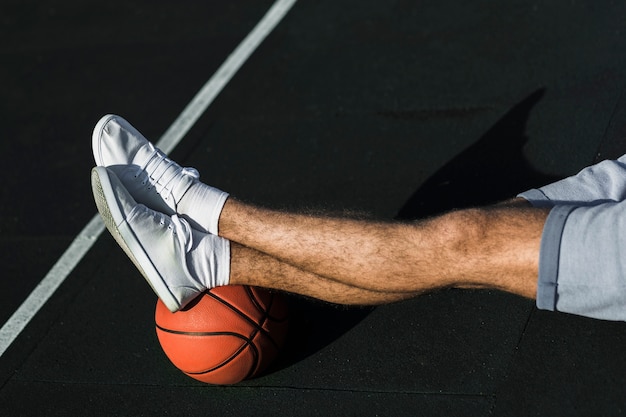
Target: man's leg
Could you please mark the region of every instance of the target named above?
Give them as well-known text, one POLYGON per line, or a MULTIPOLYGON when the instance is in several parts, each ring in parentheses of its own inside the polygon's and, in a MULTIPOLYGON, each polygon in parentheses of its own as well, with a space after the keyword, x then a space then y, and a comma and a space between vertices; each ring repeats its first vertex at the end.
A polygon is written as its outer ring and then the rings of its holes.
POLYGON ((626 226, 626 202, 600 204, 593 206, 556 206, 550 211, 510 203, 486 208, 461 210, 414 223, 381 223, 276 212, 243 204, 231 199, 226 203, 220 219, 222 232, 237 244, 218 236, 193 230, 186 221, 175 215, 170 217, 136 203, 112 171, 99 167, 92 171, 93 190, 98 208, 108 228, 162 300, 167 300, 168 309, 174 312, 208 288, 229 283, 255 285, 281 289, 343 304, 376 304, 400 300, 433 289, 453 286, 497 289, 532 298, 536 296, 538 307, 611 320, 626 320, 624 296, 626 267, 620 260, 626 243, 621 232, 626 226))
MULTIPOLYGON (((418 293, 444 287, 470 287, 493 288, 532 298, 536 295, 540 244, 543 227, 549 210, 526 207, 523 203, 485 208, 455 211, 432 219, 410 223, 384 223, 288 213, 263 209, 229 199, 224 206, 219 222, 220 235, 300 269, 345 285, 373 291, 418 293)), ((238 277, 231 275, 231 283, 238 283, 238 277)))
POLYGON ((230 284, 251 285, 274 289, 302 295, 337 304, 354 305, 376 305, 399 301, 410 298, 419 294, 410 292, 380 292, 355 287, 322 277, 295 267, 270 256, 238 244, 232 242, 231 247, 230 284))
POLYGON ((384 293, 353 287, 306 272, 266 255, 214 235, 195 230, 183 219, 175 215, 168 216, 136 202, 113 171, 103 167, 97 167, 92 170, 92 185, 96 204, 108 230, 134 263, 159 297, 172 312, 181 308, 208 288, 233 283, 254 285, 290 291, 336 303, 370 305, 397 301, 415 295, 411 293, 384 293))
MULTIPOLYGON (((558 300, 564 300, 556 285, 570 287, 573 294, 586 293, 577 290, 581 286, 567 284, 561 275, 561 257, 566 253, 574 266, 584 258, 578 256, 585 248, 575 244, 579 236, 592 230, 596 237, 588 247, 597 249, 608 233, 617 255, 600 262, 594 253, 585 258, 584 266, 592 268, 591 275, 610 276, 616 285, 609 288, 621 300, 623 270, 619 261, 622 244, 619 231, 612 225, 623 218, 621 208, 596 211, 597 205, 607 201, 621 202, 626 196, 626 160, 607 161, 585 169, 578 175, 519 195, 535 206, 555 207, 547 220, 548 210, 506 206, 458 211, 411 224, 393 223, 377 223, 280 213, 252 207, 227 198, 227 194, 200 183, 194 170, 184 169, 169 160, 123 120, 111 115, 98 123, 92 139, 96 164, 116 169, 129 193, 152 209, 182 216, 169 222, 182 227, 186 219, 201 230, 221 235, 267 255, 255 258, 283 262, 293 267, 281 266, 285 278, 298 275, 307 283, 306 274, 314 281, 340 283, 334 289, 354 287, 367 291, 392 293, 391 297, 402 297, 396 293, 416 293, 446 286, 495 288, 530 297, 536 295, 540 245, 542 265, 552 265, 559 275, 550 276, 543 266, 540 280, 541 298, 551 292, 557 295, 541 303, 557 304, 551 308, 559 309, 558 300), (615 268, 607 273, 597 273, 596 266, 612 263, 615 268), (592 219, 607 219, 601 227, 588 227, 592 219), (596 206, 573 211, 561 204, 596 206)), ((189 246, 172 246, 181 252, 188 251, 184 269, 198 259, 216 260, 215 250, 205 253, 192 244, 198 240, 216 245, 223 243, 218 237, 190 231, 189 246)), ((231 283, 245 282, 241 261, 253 259, 242 255, 240 260, 232 260, 234 271, 230 275, 230 262, 209 262, 219 266, 218 275, 232 276, 231 283)), ((204 272, 211 268, 199 265, 191 279, 202 283, 205 287, 225 284, 220 280, 205 284, 204 272)), ((300 292, 323 298, 321 291, 307 289, 306 284, 300 292)), ((158 217, 158 213, 145 212, 146 218, 158 217)), ((150 248, 154 239, 146 238, 144 243, 150 248)), ((135 221, 139 233, 144 228, 135 221)), ((289 286, 276 280, 276 286, 289 286)), ((146 229, 146 234, 157 232, 146 229)))

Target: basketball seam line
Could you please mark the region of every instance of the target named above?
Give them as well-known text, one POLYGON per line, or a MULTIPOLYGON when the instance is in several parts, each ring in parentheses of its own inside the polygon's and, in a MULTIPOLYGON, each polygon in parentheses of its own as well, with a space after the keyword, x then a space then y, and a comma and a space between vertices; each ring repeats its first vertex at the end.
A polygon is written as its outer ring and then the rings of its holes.
MULTIPOLYGON (((267 308, 263 308, 260 302, 256 296, 253 292, 251 286, 245 286, 245 290, 249 298, 253 305, 262 316, 258 323, 257 331, 253 337, 254 337, 259 333, 259 329, 263 330, 263 324, 265 324, 268 320, 269 311, 274 303, 274 297, 272 293, 267 308)), ((266 335, 275 347, 277 347, 268 331, 267 333, 261 333, 266 335)))
POLYGON ((199 336, 227 335, 237 336, 247 341, 251 341, 252 338, 243 335, 239 333, 233 332, 224 331, 210 332, 192 332, 180 331, 168 329, 156 324, 156 328, 160 330, 168 333, 180 335, 199 336))
POLYGON ((245 378, 244 379, 249 378, 257 367, 259 362, 259 357, 258 350, 254 344, 252 338, 249 338, 238 333, 230 332, 182 332, 163 328, 157 324, 156 328, 167 333, 180 335, 199 336, 234 336, 246 342, 241 346, 230 356, 217 365, 204 371, 196 372, 185 371, 181 369, 184 373, 191 375, 203 375, 212 372, 225 366, 232 361, 244 351, 246 347, 251 347, 253 356, 253 363, 245 378))
MULTIPOLYGON (((234 312, 240 315, 248 322, 260 332, 268 338, 276 348, 280 351, 278 345, 273 339, 270 333, 266 330, 262 328, 262 326, 236 307, 225 300, 209 291, 205 293, 210 296, 217 301, 229 308, 234 312)), ((266 318, 263 319, 265 322, 266 318)))
MULTIPOLYGON (((247 344, 242 345, 239 349, 221 363, 207 370, 199 372, 192 372, 182 371, 190 375, 200 375, 207 374, 211 372, 215 371, 227 365, 240 355, 249 345, 252 349, 254 358, 254 363, 256 363, 258 355, 256 348, 253 344, 249 343, 245 343, 247 344)), ((252 371, 249 371, 244 379, 247 379, 250 375, 252 371)), ((254 369, 254 366, 250 367, 254 369)))
MULTIPOLYGON (((260 324, 256 322, 241 310, 219 296, 209 291, 205 293, 215 300, 221 303, 228 308, 242 317, 256 329, 251 336, 253 339, 259 332, 268 338, 276 350, 278 352, 282 351, 269 332, 262 328, 260 324)), ((260 358, 255 344, 253 343, 250 345, 253 346, 256 354, 254 366, 252 366, 245 379, 247 379, 256 372, 261 364, 260 358)), ((245 289, 247 292, 249 299, 251 296, 251 291, 250 287, 246 286, 245 289)), ((263 321, 264 323, 267 319, 264 313, 263 321)), ((272 294, 272 301, 274 297, 272 294)))
POLYGON ((252 292, 251 287, 247 286, 246 290, 251 300, 255 306, 259 311, 264 313, 267 317, 276 322, 281 323, 287 321, 287 317, 281 318, 275 317, 270 314, 271 307, 274 303, 275 296, 273 292, 269 292, 272 296, 270 303, 267 309, 263 309, 261 303, 256 295, 252 292))

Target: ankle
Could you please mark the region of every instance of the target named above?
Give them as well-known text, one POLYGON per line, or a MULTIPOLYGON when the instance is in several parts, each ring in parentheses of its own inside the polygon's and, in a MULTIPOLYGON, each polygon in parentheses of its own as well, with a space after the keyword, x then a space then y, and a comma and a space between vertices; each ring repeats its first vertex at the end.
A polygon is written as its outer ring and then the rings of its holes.
POLYGON ((198 230, 215 235, 219 234, 219 219, 224 205, 228 197, 228 193, 200 182, 198 181, 191 186, 180 200, 177 208, 177 212, 182 215, 198 230))

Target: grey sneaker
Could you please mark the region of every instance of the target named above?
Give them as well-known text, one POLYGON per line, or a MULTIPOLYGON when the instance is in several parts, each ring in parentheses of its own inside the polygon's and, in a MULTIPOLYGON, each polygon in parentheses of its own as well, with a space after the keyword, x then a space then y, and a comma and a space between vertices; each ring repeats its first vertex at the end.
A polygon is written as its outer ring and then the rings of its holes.
POLYGON ((226 285, 229 279, 230 247, 228 240, 216 236, 193 230, 185 220, 175 215, 169 216, 150 209, 136 202, 113 172, 104 167, 94 167, 92 171, 92 187, 96 204, 107 228, 114 238, 145 278, 156 294, 172 312, 179 310, 207 289, 219 285, 226 285))

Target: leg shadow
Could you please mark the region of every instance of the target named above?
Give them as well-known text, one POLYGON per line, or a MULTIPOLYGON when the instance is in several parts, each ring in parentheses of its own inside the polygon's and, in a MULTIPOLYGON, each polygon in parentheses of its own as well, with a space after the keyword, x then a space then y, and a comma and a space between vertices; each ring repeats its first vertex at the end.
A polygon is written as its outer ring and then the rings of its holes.
POLYGON ((373 311, 375 307, 352 307, 335 305, 307 298, 289 294, 287 299, 289 307, 289 327, 288 336, 280 356, 268 371, 269 373, 289 366, 302 360, 324 348, 339 338, 364 319, 373 311))
MULTIPOLYGON (((473 145, 446 164, 417 190, 400 210, 396 219, 409 220, 430 216, 452 209, 487 204, 513 197, 518 193, 556 180, 533 169, 523 156, 523 148, 528 139, 525 135, 526 124, 532 109, 544 95, 544 89, 534 92, 515 106, 507 113, 473 145)), ((331 305, 295 296, 288 296, 290 305, 290 332, 283 354, 269 372, 285 367, 302 360, 328 345, 355 326, 371 312, 374 308, 351 308, 331 305)))
POLYGON ((409 199, 397 214, 397 218, 403 220, 411 220, 430 216, 454 209, 490 204, 514 197, 518 193, 556 180, 557 178, 543 174, 533 169, 523 155, 523 148, 528 140, 525 134, 526 124, 532 109, 543 97, 546 89, 539 89, 517 104, 509 111, 473 145, 454 158, 427 180, 409 199))

